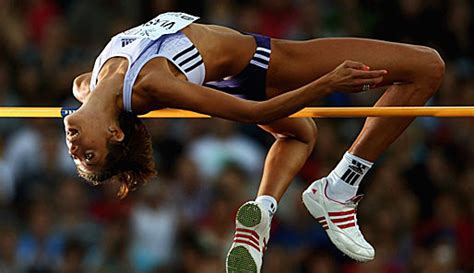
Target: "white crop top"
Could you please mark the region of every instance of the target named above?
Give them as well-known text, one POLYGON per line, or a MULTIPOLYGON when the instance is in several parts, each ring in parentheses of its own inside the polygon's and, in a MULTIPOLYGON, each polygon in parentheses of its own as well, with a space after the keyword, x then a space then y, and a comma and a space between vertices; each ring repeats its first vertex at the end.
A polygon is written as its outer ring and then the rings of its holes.
POLYGON ((108 59, 115 57, 124 57, 128 59, 128 68, 124 79, 123 96, 124 110, 132 113, 132 90, 135 82, 140 71, 147 62, 156 57, 164 57, 174 64, 186 77, 188 81, 197 84, 202 85, 205 78, 205 67, 200 53, 190 40, 180 31, 187 26, 198 19, 199 17, 194 16, 183 13, 170 12, 159 15, 150 21, 144 24, 121 33, 113 37, 100 54, 95 62, 91 77, 90 88, 92 92, 97 85, 99 72, 108 59))

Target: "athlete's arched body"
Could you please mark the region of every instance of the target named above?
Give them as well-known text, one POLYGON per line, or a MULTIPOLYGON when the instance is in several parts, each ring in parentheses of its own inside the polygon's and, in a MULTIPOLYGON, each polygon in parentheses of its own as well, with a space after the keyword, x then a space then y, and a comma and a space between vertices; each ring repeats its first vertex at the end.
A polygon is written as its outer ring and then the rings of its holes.
MULTIPOLYGON (((313 119, 288 119, 288 115, 335 91, 358 92, 374 86, 388 87, 375 106, 394 106, 423 105, 439 87, 444 71, 444 63, 435 50, 426 47, 364 39, 341 38, 333 39, 318 39, 300 42, 267 38, 263 36, 242 33, 225 27, 196 24, 193 17, 185 14, 165 14, 147 24, 114 37, 97 60, 93 71, 75 78, 73 90, 75 97, 83 103, 79 110, 65 119, 68 147, 82 176, 96 183, 114 176, 123 180, 122 195, 152 174, 151 165, 140 166, 151 157, 133 155, 135 149, 141 145, 137 138, 126 136, 143 129, 139 124, 124 121, 123 112, 130 111, 135 115, 166 107, 185 109, 240 122, 254 123, 275 136, 275 141, 267 156, 257 199, 242 206, 237 215, 236 235, 226 262, 227 272, 260 272, 263 252, 269 237, 270 223, 278 202, 294 177, 306 160, 316 143, 317 130, 313 119), (172 32, 161 36, 146 31, 171 28, 172 32), (174 20, 185 25, 175 31, 169 23, 174 20), (126 161, 131 157, 136 159, 132 162, 126 161)), ((368 118, 360 134, 336 167, 328 176, 313 183, 303 194, 304 203, 313 216, 323 225, 331 239, 340 250, 356 260, 367 261, 374 258, 374 250, 364 239, 358 228, 354 209, 359 198, 355 196, 358 185, 372 164, 409 125, 413 118, 368 118)), ((140 148, 149 154, 149 148, 140 148)))

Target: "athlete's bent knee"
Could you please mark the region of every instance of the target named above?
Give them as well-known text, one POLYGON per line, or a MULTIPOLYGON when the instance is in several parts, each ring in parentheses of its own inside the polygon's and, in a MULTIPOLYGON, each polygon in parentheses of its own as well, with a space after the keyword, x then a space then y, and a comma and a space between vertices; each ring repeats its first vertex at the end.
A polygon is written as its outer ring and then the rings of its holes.
POLYGON ((431 78, 435 81, 436 81, 436 87, 439 87, 443 78, 445 74, 445 63, 441 56, 440 55, 435 49, 429 48, 429 53, 430 59, 429 63, 430 71, 431 78))
POLYGON ((317 137, 317 127, 313 119, 309 118, 302 118, 293 120, 285 119, 282 124, 281 121, 268 125, 258 125, 263 129, 272 134, 275 138, 283 140, 288 139, 300 142, 307 148, 308 154, 311 153, 316 143, 317 137))
POLYGON ((420 67, 421 76, 423 81, 430 86, 429 90, 436 91, 440 86, 445 73, 445 63, 441 56, 435 49, 428 47, 424 47, 420 46, 418 48, 421 54, 420 59, 416 60, 420 67))
POLYGON ((306 143, 310 146, 311 150, 313 149, 316 143, 317 137, 317 128, 316 124, 312 118, 305 118, 304 120, 307 125, 306 124, 307 129, 305 131, 305 143, 306 143))
POLYGON ((316 143, 317 137, 317 128, 316 124, 313 119, 309 118, 303 118, 305 119, 301 119, 301 123, 303 124, 301 130, 299 130, 298 135, 293 136, 294 138, 303 143, 306 144, 306 145, 308 149, 308 153, 312 152, 316 143))

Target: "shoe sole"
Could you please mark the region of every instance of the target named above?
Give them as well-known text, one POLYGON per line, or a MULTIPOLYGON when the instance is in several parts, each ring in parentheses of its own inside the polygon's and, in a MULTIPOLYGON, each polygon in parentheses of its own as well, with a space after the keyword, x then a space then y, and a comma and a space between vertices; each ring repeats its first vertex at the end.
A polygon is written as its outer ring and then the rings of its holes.
MULTIPOLYGON (((232 248, 227 256, 226 263, 226 273, 258 273, 257 269, 257 265, 250 253, 244 246, 239 245, 232 248)), ((257 205, 253 204, 247 204, 238 209, 236 219, 238 223, 248 228, 252 228, 256 226, 261 222, 262 218, 262 214, 260 209, 257 205)))
POLYGON ((247 249, 243 246, 237 246, 232 249, 228 255, 227 260, 227 266, 226 264, 227 273, 257 273, 257 266, 251 255, 247 249))
MULTIPOLYGON (((308 211, 314 218, 318 218, 324 216, 327 223, 328 223, 328 227, 333 226, 332 222, 328 218, 328 216, 324 212, 324 208, 317 202, 309 196, 313 193, 305 191, 302 195, 302 199, 305 206, 308 211), (310 209, 310 208, 314 207, 322 213, 319 213, 310 209)), ((330 229, 326 231, 331 241, 339 250, 353 259, 360 262, 367 262, 374 259, 372 257, 362 256, 348 251, 344 251, 345 247, 344 244, 339 241, 336 237, 332 235, 332 232, 338 232, 330 229)))

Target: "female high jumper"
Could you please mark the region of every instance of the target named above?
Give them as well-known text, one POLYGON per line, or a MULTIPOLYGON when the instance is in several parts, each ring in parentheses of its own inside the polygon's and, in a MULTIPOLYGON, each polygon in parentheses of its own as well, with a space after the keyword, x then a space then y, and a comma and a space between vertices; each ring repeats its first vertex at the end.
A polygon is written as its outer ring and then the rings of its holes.
MULTIPOLYGON (((183 13, 165 13, 144 24, 115 35, 99 55, 91 72, 80 75, 74 80, 73 89, 74 96, 83 103, 77 111, 64 119, 67 146, 81 177, 96 185, 112 179, 121 182, 120 197, 135 189, 155 174, 150 137, 137 115, 168 107, 189 110, 243 123, 254 123, 275 137, 275 141, 266 158, 262 178, 256 199, 242 205, 237 213, 235 237, 226 259, 226 272, 252 273, 261 272, 263 255, 269 238, 271 220, 277 209, 278 202, 295 176, 311 153, 316 142, 317 129, 313 119, 288 119, 289 115, 336 91, 351 93, 366 91, 375 87, 386 87, 385 91, 374 106, 406 106, 423 105, 439 87, 444 74, 444 62, 436 51, 427 47, 365 39, 346 38, 294 41, 275 39, 255 34, 243 33, 225 27, 193 23, 199 18, 183 13)), ((364 238, 358 226, 356 215, 356 206, 361 197, 356 194, 359 184, 374 162, 414 119, 402 117, 392 118, 368 117, 357 138, 330 173, 311 184, 303 194, 303 202, 311 214, 323 226, 332 242, 344 253, 358 261, 374 260, 375 250, 364 238)))

